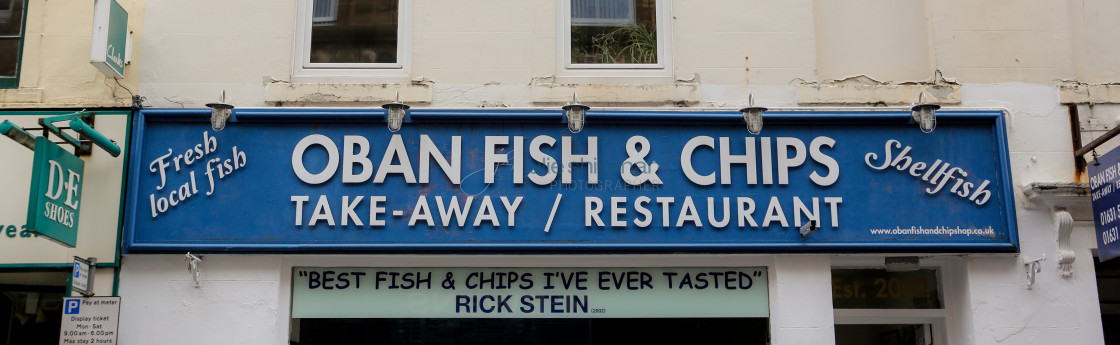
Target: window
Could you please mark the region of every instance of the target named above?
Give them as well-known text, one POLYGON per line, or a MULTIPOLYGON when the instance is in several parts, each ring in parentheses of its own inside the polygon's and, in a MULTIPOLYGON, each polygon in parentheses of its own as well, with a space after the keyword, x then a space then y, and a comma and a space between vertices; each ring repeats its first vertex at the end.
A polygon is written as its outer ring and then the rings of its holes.
POLYGON ((832 294, 835 311, 835 332, 837 345, 859 344, 874 345, 920 345, 943 344, 946 312, 939 269, 923 268, 906 271, 891 271, 875 268, 833 268, 832 273, 832 294))
POLYGON ((25 17, 24 10, 26 0, 0 0, 0 88, 18 88, 18 81, 20 65, 24 22, 25 17))
POLYGON ((565 70, 614 69, 666 69, 670 59, 669 2, 665 0, 562 0, 559 31, 561 35, 559 48, 561 64, 565 70))
POLYGON ((409 31, 411 0, 301 0, 298 13, 296 58, 294 76, 349 77, 407 76, 410 29, 409 31))

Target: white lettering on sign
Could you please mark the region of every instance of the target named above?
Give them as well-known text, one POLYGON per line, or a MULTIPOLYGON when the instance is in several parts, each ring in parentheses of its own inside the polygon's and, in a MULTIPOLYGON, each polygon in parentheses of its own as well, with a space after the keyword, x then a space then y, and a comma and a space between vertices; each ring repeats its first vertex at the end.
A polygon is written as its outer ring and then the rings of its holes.
MULTIPOLYGON (((359 136, 344 136, 342 157, 335 142, 322 134, 315 134, 302 138, 292 151, 292 170, 301 181, 310 184, 322 184, 331 179, 341 167, 343 183, 364 183, 372 179, 372 183, 382 183, 391 175, 401 176, 409 184, 430 182, 431 166, 433 161, 452 184, 459 185, 462 181, 462 136, 451 136, 449 156, 445 156, 437 144, 427 135, 420 135, 419 176, 414 173, 413 163, 401 135, 395 133, 386 144, 379 164, 373 169, 369 139, 359 136), (325 150, 327 157, 326 165, 317 172, 309 171, 304 162, 306 152, 313 147, 319 147, 325 150), (354 167, 360 167, 360 172, 354 174, 354 167)), ((543 174, 533 170, 528 173, 529 180, 538 185, 547 185, 553 182, 558 171, 564 184, 572 184, 573 166, 582 165, 586 167, 588 179, 587 183, 593 185, 598 183, 598 152, 597 137, 586 138, 587 153, 583 154, 574 152, 574 144, 570 136, 561 137, 561 156, 560 165, 552 156, 542 152, 542 146, 553 147, 557 140, 547 136, 538 136, 529 143, 530 157, 545 169, 543 174)), ((513 165, 515 173, 514 184, 523 184, 525 163, 523 158, 524 136, 512 136, 513 156, 503 151, 512 144, 509 136, 486 136, 484 146, 484 183, 494 183, 497 169, 502 166, 513 165)))
POLYGON ((1097 173, 1090 176, 1090 187, 1092 191, 1092 200, 1096 201, 1101 198, 1107 196, 1120 189, 1120 179, 1117 178, 1120 171, 1120 161, 1116 164, 1099 168, 1097 173))
MULTIPOLYGON (((704 186, 716 184, 717 170, 721 185, 730 185, 733 181, 731 170, 733 164, 743 164, 746 168, 746 181, 749 186, 759 184, 760 173, 763 185, 775 185, 774 177, 777 173, 777 185, 789 185, 789 171, 804 164, 806 160, 806 146, 799 138, 779 137, 772 141, 768 136, 759 138, 749 137, 745 138, 742 146, 732 145, 729 137, 720 137, 718 146, 719 158, 718 170, 712 168, 708 174, 700 174, 693 165, 692 156, 702 148, 717 150, 715 138, 707 136, 699 136, 691 139, 683 147, 680 158, 681 169, 691 182, 704 186), (745 154, 732 154, 733 150, 737 150, 741 146, 745 154)), ((823 167, 828 172, 823 175, 818 171, 813 171, 810 175, 810 181, 819 186, 829 186, 835 183, 839 177, 839 167, 836 160, 824 153, 823 148, 830 148, 836 144, 834 139, 822 136, 813 139, 808 146, 809 158, 823 167)))
POLYGON ((67 227, 71 227, 75 222, 74 215, 77 210, 80 196, 78 194, 81 181, 81 174, 70 169, 64 169, 61 164, 54 160, 49 160, 49 173, 48 184, 45 195, 50 201, 43 202, 45 207, 43 216, 67 227), (55 204, 62 196, 64 192, 66 196, 62 205, 55 204))
POLYGON ((124 66, 122 54, 115 51, 115 47, 110 43, 107 48, 106 58, 110 61, 114 62, 118 66, 124 66))
POLYGON ((1120 233, 1116 227, 1113 227, 1101 232, 1101 242, 1106 245, 1110 244, 1120 239, 1120 233))
MULTIPOLYGON (((301 139, 294 147, 291 158, 293 173, 304 183, 315 185, 326 183, 341 171, 341 184, 382 183, 390 176, 398 176, 407 184, 430 184, 433 162, 452 185, 460 185, 465 178, 480 172, 485 184, 497 183, 500 170, 512 166, 512 184, 523 184, 526 176, 531 183, 558 189, 627 190, 646 185, 655 187, 664 184, 659 171, 660 163, 652 159, 655 146, 644 136, 631 136, 624 147, 627 157, 619 166, 620 184, 610 180, 603 184, 598 180, 599 158, 598 137, 590 136, 577 143, 571 136, 554 137, 541 135, 529 139, 527 160, 524 136, 484 136, 481 152, 482 168, 465 176, 462 171, 462 137, 456 136, 438 143, 426 135, 419 135, 419 156, 405 146, 406 139, 399 134, 392 135, 383 145, 383 150, 372 149, 371 140, 363 136, 347 135, 342 137, 341 151, 336 140, 321 134, 311 134, 301 139), (586 169, 586 180, 574 180, 573 169, 586 169), (546 153, 546 148, 560 152, 546 153), (414 171, 414 161, 420 168, 414 171)), ((701 227, 799 227, 810 223, 839 229, 839 206, 844 202, 842 197, 826 196, 780 200, 776 197, 760 200, 757 208, 754 198, 745 196, 700 199, 668 197, 588 197, 584 199, 584 225, 603 227, 653 227, 655 215, 659 214, 664 228, 701 227)), ((690 182, 700 185, 743 183, 751 184, 784 185, 791 183, 790 171, 813 161, 807 180, 819 186, 832 186, 840 176, 839 163, 827 153, 837 142, 831 137, 819 136, 807 143, 794 137, 747 137, 739 147, 728 137, 697 136, 688 141, 680 150, 681 171, 690 182), (718 160, 705 161, 706 166, 693 166, 693 156, 703 149, 718 151, 718 160), (745 179, 735 179, 731 169, 739 164, 746 168, 745 179)), ((294 209, 292 224, 296 226, 385 226, 389 217, 405 217, 410 228, 419 224, 433 227, 514 226, 523 196, 430 195, 424 194, 408 201, 409 206, 390 208, 386 205, 394 200, 392 195, 291 195, 290 200, 294 209)))
POLYGON ((215 192, 216 186, 215 174, 218 181, 229 176, 247 164, 247 154, 233 145, 230 158, 214 157, 208 158, 212 155, 217 155, 218 143, 216 137, 210 136, 209 131, 203 131, 202 136, 202 142, 186 149, 181 153, 175 154, 174 150, 169 148, 168 153, 160 156, 150 162, 149 167, 150 172, 160 174, 160 184, 154 187, 156 191, 162 191, 167 185, 169 170, 173 167, 175 172, 182 177, 182 183, 165 194, 153 193, 149 195, 151 216, 154 218, 187 201, 199 193, 198 182, 195 170, 190 170, 192 165, 205 160, 201 174, 206 176, 209 188, 204 195, 210 196, 215 192))
POLYGON ((949 190, 950 194, 973 202, 977 205, 983 205, 988 202, 992 194, 987 188, 991 180, 984 180, 978 185, 972 182, 966 182, 965 178, 969 175, 963 168, 953 166, 948 162, 944 162, 939 158, 931 164, 915 160, 908 155, 912 148, 908 146, 903 147, 898 140, 891 139, 886 142, 883 158, 878 165, 872 162, 879 160, 877 153, 868 153, 865 157, 865 163, 874 170, 883 170, 892 167, 901 172, 907 173, 913 177, 927 182, 932 186, 925 189, 928 194, 936 194, 942 190, 950 180, 956 180, 949 190), (895 153, 894 149, 902 148, 901 152, 895 153))
POLYGON ((603 219, 609 217, 610 227, 627 227, 626 214, 632 209, 641 216, 633 220, 634 225, 644 228, 650 226, 653 220, 653 211, 660 211, 662 222, 661 226, 666 228, 673 227, 679 228, 688 225, 699 227, 711 226, 718 229, 726 228, 734 219, 739 227, 768 227, 774 224, 779 224, 783 227, 790 227, 789 217, 793 219, 792 227, 799 227, 811 221, 822 225, 827 224, 835 228, 840 227, 838 208, 843 201, 841 197, 813 197, 806 200, 795 196, 787 203, 793 211, 789 216, 783 211, 782 202, 778 197, 770 197, 762 214, 756 216, 756 204, 754 199, 750 197, 723 198, 709 197, 704 199, 708 207, 706 217, 702 218, 692 197, 656 197, 656 205, 652 211, 650 204, 651 199, 647 197, 637 197, 631 206, 627 197, 612 197, 605 207, 603 198, 588 196, 584 198, 584 226, 606 226, 603 219), (821 222, 821 201, 827 206, 830 223, 821 222), (672 205, 677 204, 679 199, 681 207, 677 213, 672 212, 672 205), (733 204, 736 212, 731 212, 733 204), (760 216, 762 221, 758 222, 760 216))

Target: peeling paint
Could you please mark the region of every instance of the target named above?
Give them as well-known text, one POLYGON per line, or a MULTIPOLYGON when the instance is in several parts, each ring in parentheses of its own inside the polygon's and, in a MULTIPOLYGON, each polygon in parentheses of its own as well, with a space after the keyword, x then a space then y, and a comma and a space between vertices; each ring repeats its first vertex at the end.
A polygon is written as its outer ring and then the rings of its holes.
POLYGON ((605 84, 601 83, 585 84, 567 84, 539 83, 530 86, 531 99, 534 104, 563 104, 569 101, 573 93, 578 94, 582 102, 591 105, 608 106, 612 104, 618 104, 633 105, 638 104, 647 105, 694 106, 700 103, 699 83, 647 84, 605 84))
POLYGON ((1085 104, 1095 105, 1096 104, 1120 104, 1120 83, 1090 84, 1074 81, 1060 81, 1058 85, 1062 103, 1085 104))
POLYGON ((432 99, 431 85, 414 83, 404 84, 356 84, 282 83, 283 82, 265 84, 264 101, 268 103, 281 102, 285 104, 293 103, 306 105, 317 104, 327 104, 344 102, 348 103, 359 102, 375 103, 391 101, 395 100, 398 94, 401 102, 423 104, 431 103, 432 99))
POLYGON ((262 85, 265 85, 273 83, 288 83, 289 81, 282 80, 276 79, 271 76, 267 75, 263 76, 262 77, 262 85))
POLYGON ((550 75, 548 76, 536 77, 532 77, 528 85, 549 84, 555 84, 556 80, 555 75, 550 75))
POLYGON ((693 73, 692 77, 687 79, 681 78, 682 77, 677 77, 675 81, 679 84, 682 83, 690 83, 699 84, 700 82, 700 74, 698 73, 693 73))
POLYGON ((918 102, 920 95, 925 95, 925 100, 942 104, 959 104, 961 100, 961 94, 960 85, 945 83, 886 83, 878 81, 864 75, 860 75, 825 83, 803 82, 797 85, 797 103, 802 104, 816 105, 823 104, 855 104, 877 106, 900 105, 910 105, 918 102))

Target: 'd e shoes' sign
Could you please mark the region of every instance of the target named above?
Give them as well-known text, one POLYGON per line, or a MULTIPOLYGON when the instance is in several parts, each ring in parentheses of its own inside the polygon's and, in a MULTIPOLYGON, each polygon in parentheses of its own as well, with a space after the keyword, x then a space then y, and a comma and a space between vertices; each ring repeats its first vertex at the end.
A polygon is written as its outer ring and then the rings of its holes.
POLYGON ((559 110, 414 110, 398 133, 387 130, 382 112, 365 109, 268 109, 239 111, 238 121, 221 132, 211 132, 206 111, 145 109, 139 114, 131 157, 124 249, 129 252, 400 252, 457 251, 490 252, 778 251, 783 252, 1015 252, 1018 245, 1002 111, 939 112, 937 131, 926 134, 911 122, 910 112, 770 112, 762 134, 750 135, 739 112, 649 111, 645 112, 591 111, 582 132, 570 133, 559 110))
POLYGON ((36 142, 27 219, 27 229, 72 249, 76 244, 84 165, 84 161, 49 140, 44 136, 36 137, 36 142))

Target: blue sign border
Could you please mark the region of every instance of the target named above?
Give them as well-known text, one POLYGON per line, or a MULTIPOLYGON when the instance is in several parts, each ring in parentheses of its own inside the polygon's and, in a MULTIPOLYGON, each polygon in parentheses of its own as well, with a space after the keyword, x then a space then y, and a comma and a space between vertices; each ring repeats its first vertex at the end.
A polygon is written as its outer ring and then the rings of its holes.
MULTIPOLYGON (((736 253, 1002 253, 1018 252, 1018 237, 1005 122, 1003 111, 939 111, 937 119, 942 129, 957 124, 990 125, 995 146, 999 185, 991 191, 1000 195, 1001 204, 990 205, 1000 207, 1007 233, 1006 241, 977 243, 947 242, 910 243, 898 241, 877 241, 774 243, 724 242, 626 243, 622 242, 600 243, 583 242, 499 243, 446 242, 434 243, 395 243, 382 245, 321 243, 283 244, 261 240, 254 243, 180 243, 153 241, 149 242, 137 241, 135 220, 141 203, 138 182, 144 167, 142 157, 149 122, 172 122, 195 125, 208 122, 209 109, 145 109, 138 112, 133 125, 133 142, 129 165, 128 193, 123 244, 123 253, 161 253, 189 251, 207 253, 467 253, 654 253, 677 252, 736 253)), ((381 109, 336 109, 279 108, 275 109, 237 109, 237 122, 230 126, 243 126, 262 123, 277 124, 305 122, 332 123, 360 122, 384 124, 385 111, 381 109)), ((515 122, 529 124, 554 123, 562 129, 564 113, 560 110, 513 110, 493 109, 459 110, 415 109, 410 112, 406 127, 412 124, 459 122, 482 124, 515 122)), ((616 123, 651 125, 695 124, 700 123, 716 126, 742 126, 742 116, 736 111, 593 111, 587 113, 588 126, 616 123)), ((765 114, 766 128, 801 123, 824 124, 833 123, 850 125, 861 123, 915 127, 913 131, 918 131, 908 111, 772 111, 765 114)))

